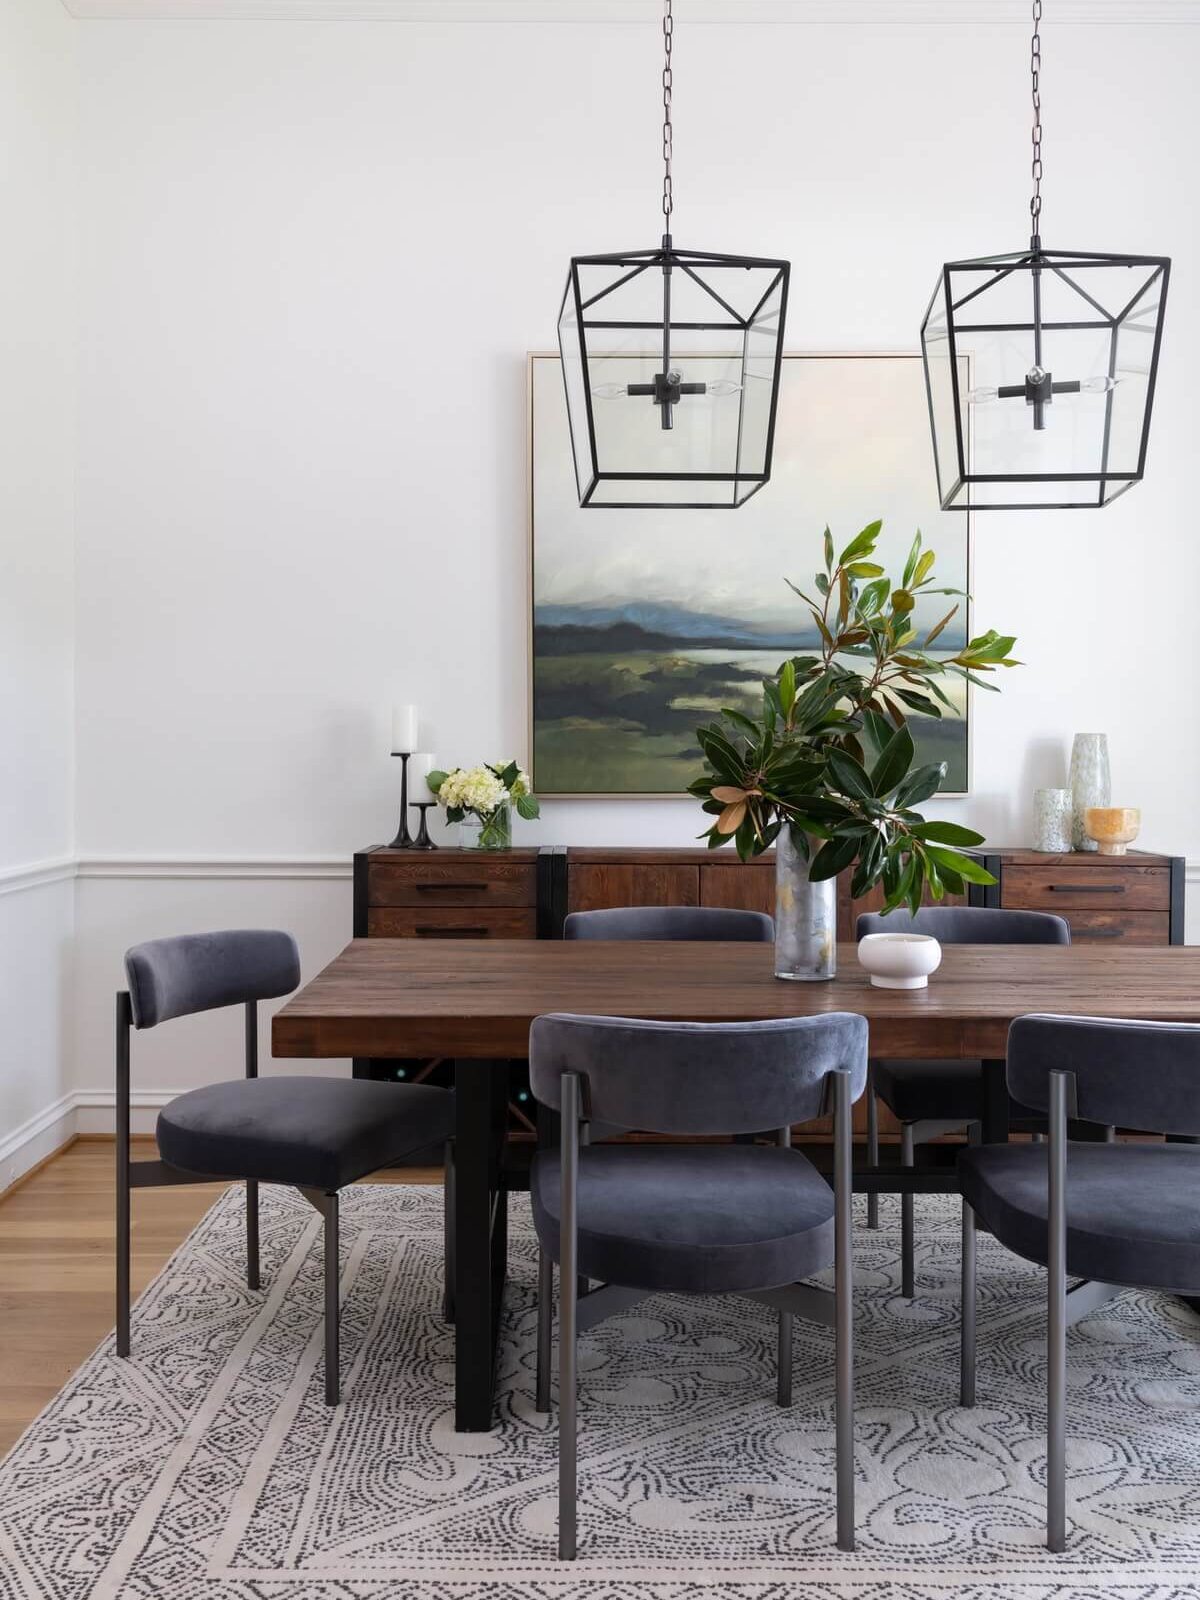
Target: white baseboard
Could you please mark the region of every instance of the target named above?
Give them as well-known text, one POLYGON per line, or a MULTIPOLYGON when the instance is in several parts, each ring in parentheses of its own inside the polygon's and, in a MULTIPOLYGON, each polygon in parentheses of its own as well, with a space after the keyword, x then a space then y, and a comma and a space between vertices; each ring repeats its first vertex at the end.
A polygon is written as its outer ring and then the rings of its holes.
MULTIPOLYGON (((114 1134, 115 1093, 111 1090, 82 1090, 65 1094, 0 1140, 0 1193, 80 1134, 114 1134)), ((136 1134, 153 1134, 159 1109, 173 1098, 177 1091, 136 1091, 131 1094, 131 1131, 136 1134)))
POLYGON ((5 1189, 68 1142, 76 1132, 75 1095, 66 1093, 0 1140, 0 1192, 5 1189))

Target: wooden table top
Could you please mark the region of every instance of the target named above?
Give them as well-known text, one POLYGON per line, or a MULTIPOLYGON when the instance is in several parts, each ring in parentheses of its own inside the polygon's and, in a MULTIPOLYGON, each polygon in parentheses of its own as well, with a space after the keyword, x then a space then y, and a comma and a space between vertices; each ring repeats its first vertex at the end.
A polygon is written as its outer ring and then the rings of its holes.
POLYGON ((1009 1023, 1017 1016, 1037 1012, 1200 1023, 1200 947, 948 946, 927 990, 901 991, 871 987, 851 944, 838 949, 839 977, 828 983, 791 983, 774 979, 772 946, 758 944, 581 942, 520 940, 441 943, 379 938, 354 941, 273 1017, 273 1049, 276 1057, 375 1057, 440 1055, 481 1059, 525 1055, 532 1018, 553 1011, 672 1020, 722 1021, 781 1018, 848 1009, 869 1018, 873 1053, 894 1057, 1003 1057, 1009 1023))

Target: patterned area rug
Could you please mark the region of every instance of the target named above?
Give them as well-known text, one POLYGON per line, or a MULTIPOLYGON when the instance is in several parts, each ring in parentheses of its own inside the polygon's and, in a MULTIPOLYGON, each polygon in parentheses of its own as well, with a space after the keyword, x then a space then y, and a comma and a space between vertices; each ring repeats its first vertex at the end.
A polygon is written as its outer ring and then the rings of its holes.
POLYGON ((566 1600, 682 1600, 722 1594, 742 1600, 944 1600, 949 1594, 976 1600, 1155 1600, 1200 1595, 1200 1320, 1173 1299, 1127 1292, 1072 1330, 1070 1345, 1070 1552, 1053 1558, 1043 1550, 1042 1277, 981 1235, 979 1407, 967 1413, 956 1406, 958 1207, 948 1199, 918 1199, 918 1300, 897 1297, 898 1208, 884 1201, 881 1231, 858 1230, 858 1552, 844 1557, 833 1548, 832 1350, 828 1331, 796 1321, 795 1404, 785 1412, 773 1405, 774 1321, 767 1309, 739 1299, 654 1298, 582 1338, 580 1559, 572 1568, 554 1560, 556 1429, 533 1410, 534 1247, 526 1200, 515 1196, 498 1430, 458 1437, 452 1427, 453 1336, 440 1320, 440 1192, 416 1187, 365 1186, 343 1197, 344 1405, 330 1413, 321 1400, 319 1219, 296 1195, 263 1191, 263 1291, 251 1295, 242 1282, 242 1200, 234 1189, 220 1199, 136 1307, 133 1363, 117 1362, 108 1342, 83 1367, 0 1466, 0 1594, 7 1600, 416 1600, 566 1600))

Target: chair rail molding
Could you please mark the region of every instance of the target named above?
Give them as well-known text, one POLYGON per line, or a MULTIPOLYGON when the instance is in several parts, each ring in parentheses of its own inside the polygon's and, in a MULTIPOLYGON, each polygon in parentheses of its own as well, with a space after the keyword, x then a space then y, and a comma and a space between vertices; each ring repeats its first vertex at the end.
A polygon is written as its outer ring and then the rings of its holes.
POLYGON ((352 860, 348 854, 292 857, 268 855, 238 857, 167 855, 146 856, 118 855, 80 856, 76 863, 76 875, 82 879, 276 879, 291 880, 322 879, 352 879, 352 860))
POLYGON ((0 896, 19 893, 76 878, 78 863, 74 856, 62 856, 41 861, 0 868, 0 896))
MULTIPOLYGON (((62 0, 69 14, 81 20, 323 21, 567 23, 660 23, 653 0, 62 0)), ((1028 0, 688 0, 688 23, 899 24, 962 24, 1013 23, 1028 28, 1028 0)), ((1171 24, 1200 22, 1200 0, 1056 0, 1055 24, 1171 24)))

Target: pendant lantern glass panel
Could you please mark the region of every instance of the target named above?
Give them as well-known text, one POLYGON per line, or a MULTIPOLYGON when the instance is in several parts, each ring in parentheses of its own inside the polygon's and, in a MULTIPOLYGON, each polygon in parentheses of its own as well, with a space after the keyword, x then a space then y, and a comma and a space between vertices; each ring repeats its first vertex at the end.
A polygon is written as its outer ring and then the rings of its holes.
POLYGON ((577 258, 572 261, 559 319, 559 339, 579 495, 582 506, 739 506, 769 478, 788 281, 787 262, 660 249, 651 251, 577 258), (664 314, 669 285, 669 323, 664 314))
POLYGON ((1043 250, 946 265, 921 329, 940 498, 944 508, 978 509, 1103 506, 1140 479, 1144 469, 1169 268, 1166 258, 1086 254, 1043 250))

